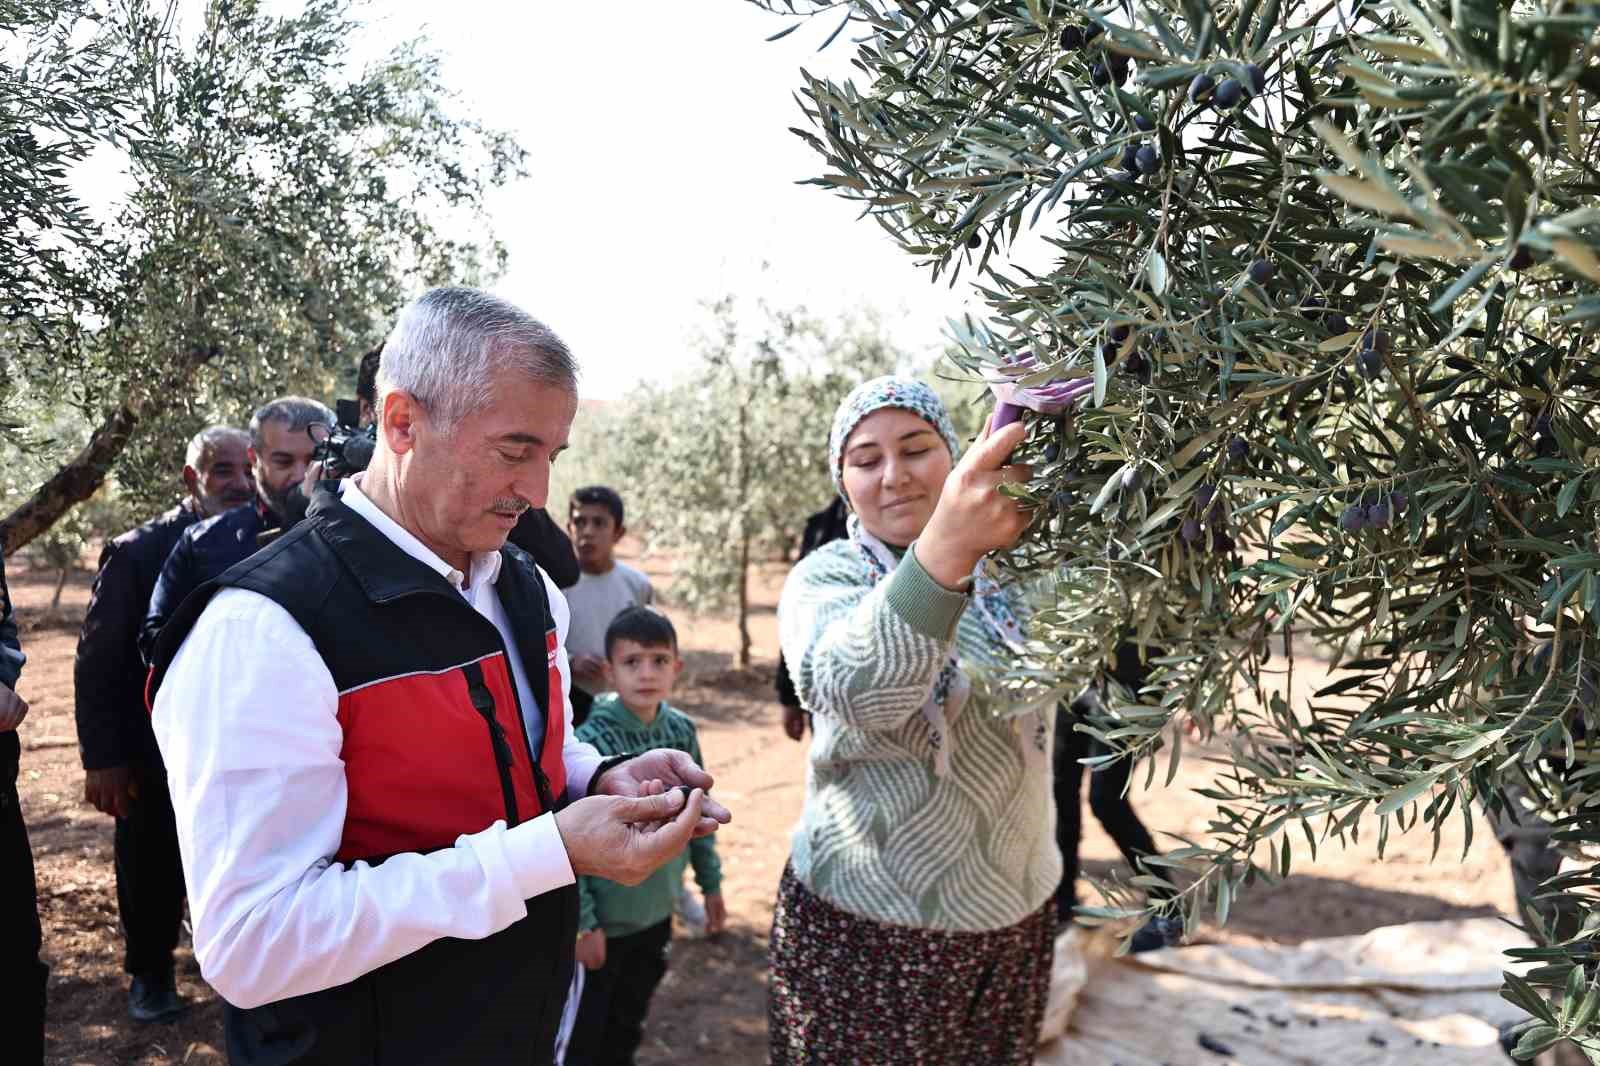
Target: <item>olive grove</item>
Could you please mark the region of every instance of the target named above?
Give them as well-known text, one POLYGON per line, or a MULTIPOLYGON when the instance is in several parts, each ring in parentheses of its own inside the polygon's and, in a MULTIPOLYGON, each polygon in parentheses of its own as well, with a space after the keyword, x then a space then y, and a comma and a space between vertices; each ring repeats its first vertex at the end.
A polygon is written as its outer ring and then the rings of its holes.
MULTIPOLYGON (((1114 705, 1090 726, 1156 772, 1179 759, 1187 723, 1226 736, 1230 760, 1210 792, 1218 807, 1210 835, 1167 855, 1188 881, 1178 906, 1225 916, 1240 890, 1359 832, 1430 831, 1481 806, 1545 824, 1576 861, 1528 912, 1535 966, 1504 990, 1537 1021, 1521 1037, 1522 1057, 1570 1036, 1600 1063, 1600 985, 1593 976, 1600 871, 1582 849, 1600 840, 1595 681, 1600 642, 1600 372, 1592 332, 1600 318, 1600 7, 1563 0, 1133 0, 1101 7, 1055 0, 757 0, 790 23, 827 17, 831 48, 853 48, 851 78, 802 77, 803 136, 822 160, 815 182, 849 198, 940 280, 965 276, 985 307, 954 330, 958 362, 975 382, 1014 385, 1031 427, 1020 457, 1036 466, 1023 495, 1038 516, 1005 568, 1049 587, 1017 685, 1084 684, 1120 640, 1135 640, 1158 667, 1142 703, 1114 705), (1291 697, 1296 644, 1332 649, 1334 677, 1310 699, 1291 697), (1088 392, 1063 405, 1071 381, 1088 392)), ((1141 877, 1109 887, 1105 917, 1136 909, 1141 877)))
POLYGON ((487 233, 481 208, 487 191, 522 174, 526 154, 509 137, 457 115, 434 58, 411 44, 362 66, 352 53, 359 26, 350 0, 307 0, 285 15, 259 0, 71 2, 0 1, 0 202, 19 223, 0 236, 0 410, 3 414, 0 541, 8 553, 36 538, 113 476, 128 498, 148 510, 170 501, 187 436, 211 420, 243 421, 255 404, 290 389, 325 395, 388 326, 395 310, 426 284, 479 280, 500 267, 503 251, 487 233), (120 184, 84 189, 76 168, 98 151, 114 161, 120 184))

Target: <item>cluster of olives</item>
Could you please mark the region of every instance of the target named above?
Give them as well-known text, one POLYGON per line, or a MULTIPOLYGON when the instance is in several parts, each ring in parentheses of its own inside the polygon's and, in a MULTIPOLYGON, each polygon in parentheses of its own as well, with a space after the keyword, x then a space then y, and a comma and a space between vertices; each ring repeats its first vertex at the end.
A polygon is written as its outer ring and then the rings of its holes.
POLYGON ((1265 91, 1265 74, 1258 64, 1249 64, 1246 68, 1249 84, 1248 94, 1244 83, 1232 76, 1225 77, 1219 81, 1210 74, 1204 73, 1195 76, 1189 85, 1188 96, 1191 103, 1197 105, 1210 104, 1224 110, 1230 110, 1238 106, 1249 96, 1258 96, 1265 91))
POLYGON ((1140 337, 1138 342, 1117 364, 1117 359, 1133 330, 1133 325, 1120 323, 1107 328, 1106 339, 1099 346, 1100 355, 1107 367, 1119 366, 1122 371, 1144 383, 1149 383, 1153 374, 1153 365, 1147 354, 1150 350, 1166 344, 1167 336, 1165 329, 1148 332, 1140 337))
MULTIPOLYGON (((1128 181, 1137 181, 1140 177, 1153 175, 1161 169, 1160 152, 1152 145, 1142 145, 1129 143, 1121 158, 1121 173, 1117 176, 1128 181)), ((1128 78, 1132 63, 1126 55, 1102 48, 1100 56, 1090 67, 1090 80, 1096 88, 1111 85, 1122 86, 1128 78)), ((1060 45, 1064 51, 1081 51, 1093 45, 1103 34, 1103 27, 1097 23, 1090 23, 1084 26, 1070 25, 1061 32, 1060 45)), ((1141 115, 1135 117, 1136 127, 1143 132, 1152 132, 1156 126, 1147 118, 1141 115)))
POLYGON ((1302 300, 1300 306, 1301 313, 1309 319, 1321 321, 1331 335, 1338 336, 1350 331, 1350 323, 1346 315, 1326 306, 1322 298, 1313 293, 1305 296, 1302 300))
POLYGON ((1402 492, 1395 492, 1366 506, 1360 503, 1351 504, 1342 511, 1339 520, 1339 527, 1348 533, 1357 533, 1367 529, 1386 529, 1392 521, 1405 513, 1408 503, 1408 496, 1402 492))
POLYGON ((1129 143, 1125 148, 1120 161, 1121 171, 1118 176, 1125 181, 1136 181, 1142 176, 1152 176, 1161 169, 1161 158, 1155 146, 1147 144, 1143 145, 1129 143))
MULTIPOLYGON (((1102 49, 1100 57, 1092 66, 1090 73, 1091 82, 1098 87, 1114 84, 1120 87, 1126 82, 1130 72, 1131 60, 1125 55, 1102 49)), ((1097 23, 1090 23, 1084 26, 1070 25, 1063 29, 1060 39, 1061 48, 1066 51, 1080 51, 1091 46, 1103 33, 1103 27, 1097 23)))
POLYGON ((1193 513, 1185 517, 1180 526, 1179 532, 1182 539, 1191 546, 1203 551, 1206 546, 1205 527, 1210 527, 1209 547, 1212 552, 1220 554, 1231 551, 1235 545, 1233 538, 1226 532, 1225 511, 1221 500, 1217 499, 1215 486, 1205 482, 1196 489, 1193 499, 1193 513))

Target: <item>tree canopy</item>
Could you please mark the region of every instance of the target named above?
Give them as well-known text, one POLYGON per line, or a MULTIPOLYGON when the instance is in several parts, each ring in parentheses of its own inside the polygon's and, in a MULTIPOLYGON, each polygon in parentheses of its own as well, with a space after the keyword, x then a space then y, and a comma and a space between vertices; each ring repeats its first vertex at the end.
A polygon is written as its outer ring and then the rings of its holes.
MULTIPOLYGON (((765 0, 780 15, 839 19, 832 46, 854 48, 851 79, 802 78, 803 136, 826 166, 815 182, 851 199, 937 278, 969 277, 985 309, 956 328, 960 365, 976 380, 1034 387, 1025 497, 1039 516, 1005 566, 1049 586, 1026 665, 1066 688, 1087 682, 1119 640, 1134 639, 1158 666, 1144 704, 1113 706, 1089 727, 1134 755, 1180 756, 1185 720, 1230 732, 1230 764, 1213 788, 1220 808, 1212 837, 1168 855, 1194 878, 1180 905, 1226 915, 1238 889, 1376 817, 1379 835, 1470 817, 1474 801, 1497 807, 1509 780, 1528 786, 1574 856, 1597 837, 1595 658, 1600 649, 1600 440, 1592 328, 1600 317, 1599 70, 1594 59, 1600 8, 1567 0, 1130 0, 1126 3, 765 0), (1333 649, 1335 678, 1309 700, 1290 696, 1297 641, 1333 649), (1082 402, 1057 411, 1044 389, 1080 379, 1093 383, 1082 402)), ((1529 981, 1508 977, 1507 995, 1539 1019, 1518 1053, 1576 1036, 1593 1057, 1600 990, 1587 976, 1600 872, 1589 862, 1549 885, 1585 915, 1584 930, 1563 938, 1544 928, 1529 981)), ((1111 893, 1125 907, 1138 880, 1111 893)))
POLYGON ((21 255, 0 244, 0 300, 13 293, 32 318, 62 328, 5 332, 11 422, 22 427, 0 446, 47 454, 55 468, 43 482, 6 484, 14 509, 0 524, 7 551, 27 543, 114 472, 123 491, 150 504, 170 498, 186 437, 210 420, 242 421, 252 407, 291 388, 321 393, 382 335, 393 312, 417 289, 429 283, 473 281, 499 268, 504 251, 487 235, 480 209, 486 191, 521 174, 526 155, 510 138, 455 114, 433 57, 411 44, 360 70, 350 54, 358 26, 347 0, 309 0, 292 15, 273 15, 257 0, 208 3, 195 26, 180 22, 177 4, 137 0, 101 11, 87 5, 0 5, 0 32, 27 49, 18 70, 0 69, 6 121, 27 124, 37 144, 9 142, 32 162, 33 185, 0 193, 27 198, 43 232, 12 234, 21 255), (120 153, 128 188, 96 221, 71 194, 65 165, 95 145, 120 153), (28 432, 31 417, 58 424, 62 410, 78 413, 87 443, 69 458, 72 442, 28 432))

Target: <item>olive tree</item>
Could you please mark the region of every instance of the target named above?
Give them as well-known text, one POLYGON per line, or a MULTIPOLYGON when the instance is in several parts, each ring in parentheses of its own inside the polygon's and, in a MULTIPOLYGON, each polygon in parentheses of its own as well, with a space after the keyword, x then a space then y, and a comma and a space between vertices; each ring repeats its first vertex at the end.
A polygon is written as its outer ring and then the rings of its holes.
MULTIPOLYGON (((82 162, 116 127, 120 102, 108 90, 108 55, 98 42, 80 39, 93 25, 86 2, 45 3, 38 0, 0 0, 0 174, 0 215, 8 221, 0 232, 0 352, 24 348, 40 354, 69 337, 81 312, 96 310, 94 276, 109 263, 99 242, 102 232, 69 181, 70 168, 82 162)), ((0 411, 11 401, 16 374, 10 360, 0 361, 0 411)), ((0 433, 12 427, 11 419, 0 420, 0 433)))
MULTIPOLYGON (((855 52, 849 80, 803 76, 804 137, 827 165, 816 181, 851 199, 939 278, 970 277, 984 310, 955 329, 959 365, 977 382, 1016 387, 1031 427, 1020 457, 1036 465, 1022 496, 1038 516, 1004 567, 1047 588, 1025 666, 1064 688, 1087 681, 1118 641, 1134 640, 1158 666, 1143 703, 1114 705, 1088 727, 1128 753, 1176 766, 1186 721, 1229 732, 1229 763, 1209 793, 1220 805, 1212 835, 1167 856, 1191 878, 1177 906, 1226 914, 1239 889, 1375 818, 1380 845, 1394 831, 1439 829, 1517 787, 1575 857, 1600 834, 1592 686, 1600 644, 1600 439, 1593 329, 1600 316, 1600 67, 1595 64, 1600 8, 1563 0, 1138 0, 1117 4, 1000 0, 768 0, 762 5, 794 19, 826 13, 855 52), (1333 648, 1335 677, 1309 700, 1290 696, 1296 639, 1333 648)), ((1571 1035, 1598 1062, 1600 990, 1589 974, 1600 870, 1589 861, 1544 887, 1583 920, 1560 931, 1530 915, 1537 966, 1505 991, 1539 1020, 1518 1047, 1523 1056, 1571 1035)), ((1108 916, 1131 908, 1141 877, 1112 889, 1108 916)))
POLYGON ((325 394, 335 375, 384 333, 394 310, 426 283, 473 281, 498 268, 504 251, 486 235, 480 208, 486 191, 522 173, 525 153, 507 137, 456 115, 433 58, 412 44, 358 70, 351 49, 361 29, 346 0, 308 0, 289 15, 274 15, 258 0, 203 4, 198 23, 183 23, 176 2, 129 0, 99 13, 94 45, 104 64, 65 78, 65 85, 112 98, 129 182, 104 228, 105 267, 91 277, 95 314, 47 351, 21 350, 14 358, 33 405, 69 404, 82 415, 82 437, 58 444, 56 470, 24 496, 0 523, 5 550, 17 549, 90 494, 113 472, 130 498, 150 503, 169 495, 187 436, 209 420, 241 421, 259 402, 290 389, 325 394))

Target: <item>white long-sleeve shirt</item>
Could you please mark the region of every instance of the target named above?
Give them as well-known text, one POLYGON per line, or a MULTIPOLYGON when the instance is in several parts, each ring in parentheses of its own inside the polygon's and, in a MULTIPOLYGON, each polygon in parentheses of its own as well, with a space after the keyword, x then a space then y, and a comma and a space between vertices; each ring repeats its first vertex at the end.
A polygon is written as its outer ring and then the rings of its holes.
MULTIPOLYGON (((309 637, 284 608, 258 593, 230 587, 215 595, 172 661, 153 705, 153 724, 168 773, 189 900, 196 956, 207 981, 229 1002, 244 1009, 341 985, 443 937, 483 939, 527 915, 525 900, 574 882, 574 875, 551 813, 509 829, 502 820, 435 853, 397 855, 376 866, 333 862, 342 835, 347 799, 336 684, 309 637)), ((494 588, 502 560, 497 552, 474 556, 470 582, 380 510, 347 479, 342 500, 402 549, 443 576, 502 633, 530 737, 543 733, 543 710, 535 702, 507 619, 494 588)), ((592 746, 574 739, 568 699, 570 674, 565 646, 569 617, 564 598, 541 570, 559 637, 558 664, 567 723, 563 753, 569 798, 582 798, 602 758, 592 746)))

